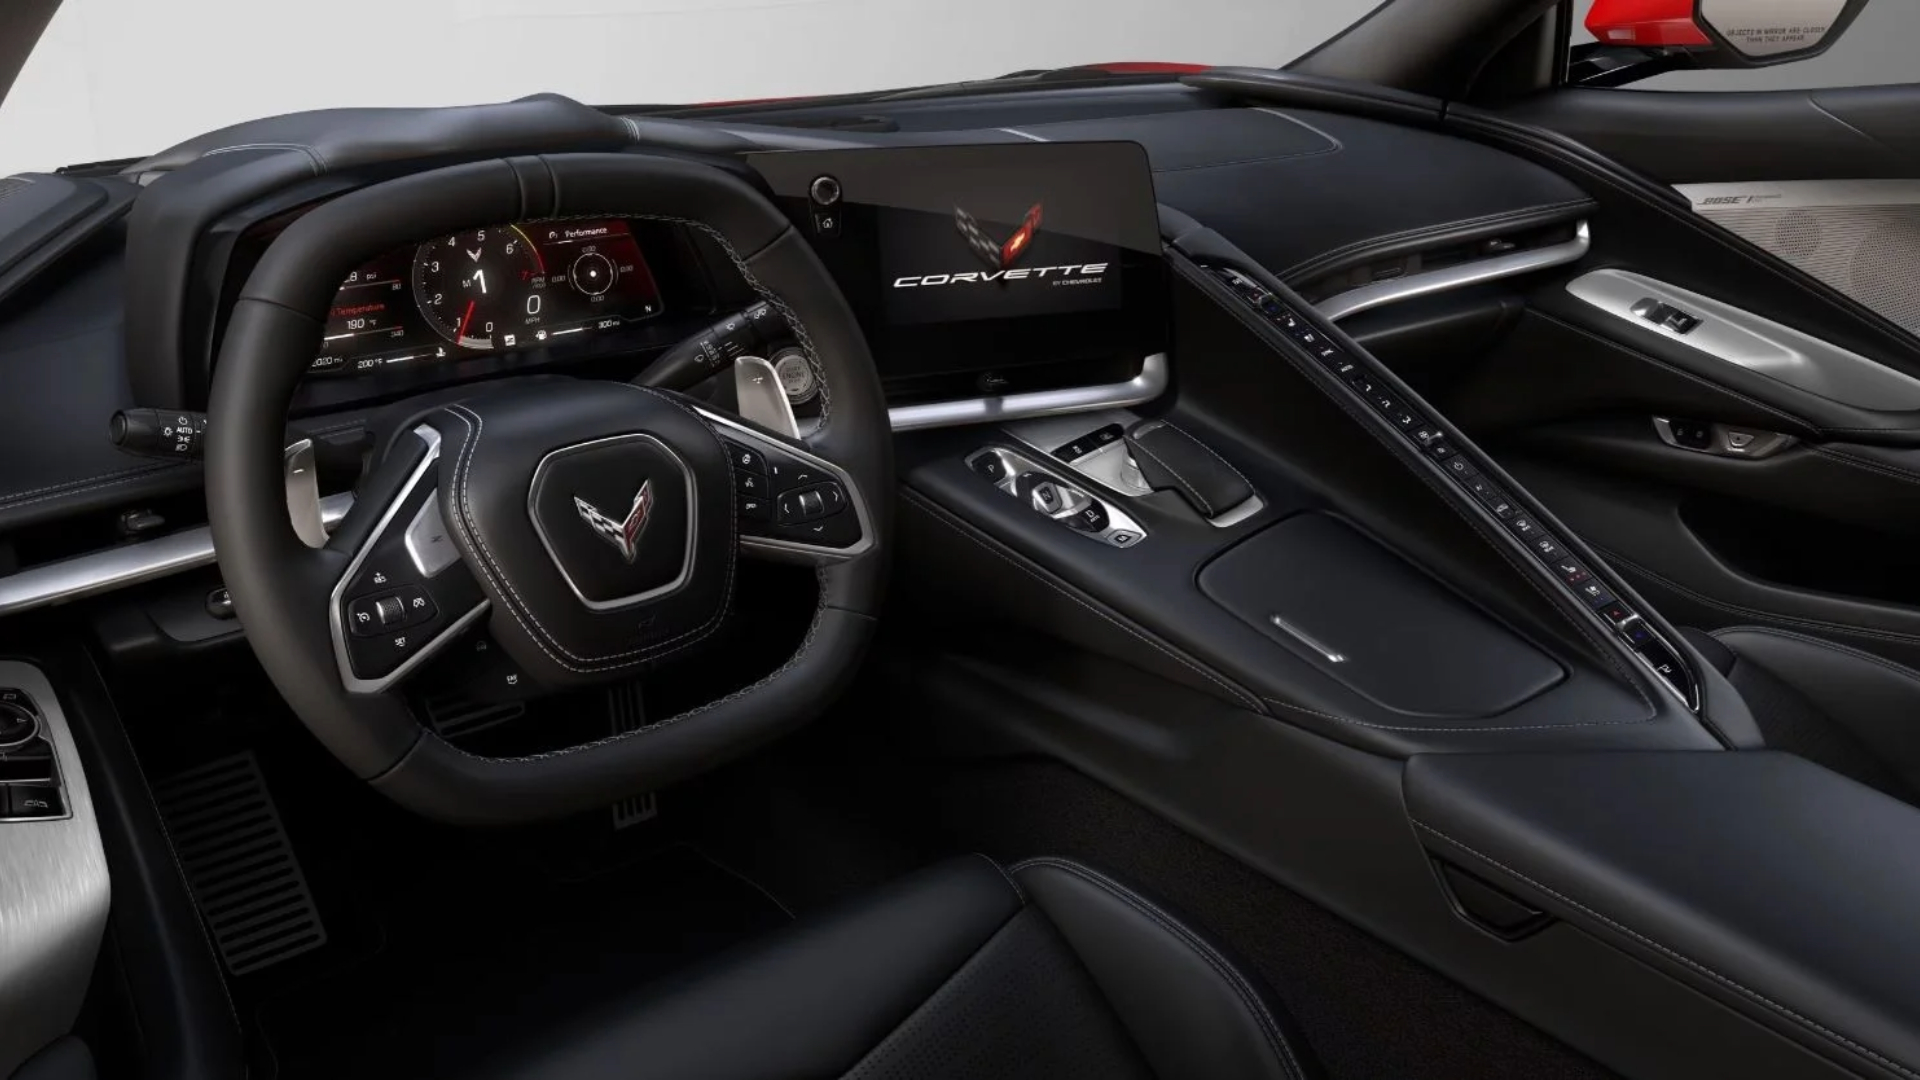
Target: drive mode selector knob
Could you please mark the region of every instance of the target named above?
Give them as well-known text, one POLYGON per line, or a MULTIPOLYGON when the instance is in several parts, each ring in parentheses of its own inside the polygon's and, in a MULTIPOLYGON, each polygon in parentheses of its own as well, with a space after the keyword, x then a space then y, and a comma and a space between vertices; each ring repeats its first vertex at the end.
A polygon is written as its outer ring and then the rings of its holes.
POLYGON ((24 745, 35 737, 38 731, 38 720, 33 714, 15 705, 0 703, 0 751, 24 745))

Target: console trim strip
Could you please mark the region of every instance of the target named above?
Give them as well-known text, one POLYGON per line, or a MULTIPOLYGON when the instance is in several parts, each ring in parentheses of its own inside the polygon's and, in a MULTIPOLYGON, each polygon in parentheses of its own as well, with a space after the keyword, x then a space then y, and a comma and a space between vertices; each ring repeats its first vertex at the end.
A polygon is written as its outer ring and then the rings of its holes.
POLYGON ((1558 244, 1476 261, 1363 286, 1324 299, 1314 306, 1320 315, 1335 322, 1367 310, 1420 297, 1530 273, 1579 261, 1586 256, 1592 246, 1589 222, 1578 222, 1575 238, 1558 244))
POLYGON ((1094 411, 1112 407, 1124 407, 1148 403, 1165 392, 1170 382, 1170 363, 1166 353, 1155 353, 1144 358, 1139 374, 1126 382, 972 399, 965 399, 889 408, 892 431, 904 431, 988 423, 1036 417, 1094 411))
MULTIPOLYGON (((54 605, 212 564, 216 555, 209 526, 199 526, 150 540, 132 543, 28 568, 0 578, 0 616, 54 605)), ((355 500, 352 493, 339 493, 320 500, 322 521, 330 528, 344 518, 355 500)))

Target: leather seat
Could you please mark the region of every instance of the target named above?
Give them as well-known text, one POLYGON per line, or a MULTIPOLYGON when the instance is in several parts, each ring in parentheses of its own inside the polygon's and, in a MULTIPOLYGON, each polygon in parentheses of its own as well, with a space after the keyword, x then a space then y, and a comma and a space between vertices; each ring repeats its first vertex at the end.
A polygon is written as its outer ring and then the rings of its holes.
POLYGON ((496 1075, 518 1077, 617 1078, 970 1078, 1165 1077, 1243 1080, 1315 1077, 1302 1045, 1257 980, 1196 931, 1161 908, 1094 870, 1063 860, 1041 858, 1004 870, 978 856, 951 860, 888 886, 856 903, 739 951, 694 977, 589 1019, 496 1075))
POLYGON ((1740 626, 1705 632, 1683 627, 1682 634, 1734 685, 1748 705, 1769 748, 1789 752, 1910 803, 1920 803, 1920 672, 1879 656, 1828 640, 1774 627, 1740 626))

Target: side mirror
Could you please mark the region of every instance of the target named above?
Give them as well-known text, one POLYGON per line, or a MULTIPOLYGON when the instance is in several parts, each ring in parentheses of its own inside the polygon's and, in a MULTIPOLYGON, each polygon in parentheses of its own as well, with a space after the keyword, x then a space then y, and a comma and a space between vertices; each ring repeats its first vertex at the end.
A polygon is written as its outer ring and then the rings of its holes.
POLYGON ((1574 47, 1569 81, 1577 85, 1620 85, 1670 70, 1709 68, 1754 68, 1806 59, 1829 50, 1865 6, 1867 0, 1594 0, 1584 24, 1596 41, 1574 47))

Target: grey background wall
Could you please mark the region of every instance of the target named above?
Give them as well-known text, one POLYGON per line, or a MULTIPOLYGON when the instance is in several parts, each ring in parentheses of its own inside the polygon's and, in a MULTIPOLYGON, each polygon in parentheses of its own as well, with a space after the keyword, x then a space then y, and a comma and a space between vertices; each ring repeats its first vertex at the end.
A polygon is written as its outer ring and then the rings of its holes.
MULTIPOLYGON (((811 0, 66 0, 0 110, 0 174, 152 152, 189 136, 246 118, 327 106, 451 104, 499 100, 553 89, 595 103, 692 102, 849 91, 991 76, 1025 68, 1140 59, 1276 66, 1286 63, 1364 15, 1376 0, 811 0)), ((1755 72, 1674 73, 1643 84, 1654 89, 1750 89, 1920 81, 1920 0, 1872 0, 1866 13, 1828 57, 1755 72)), ((1575 0, 1582 19, 1593 0, 1575 0)))

